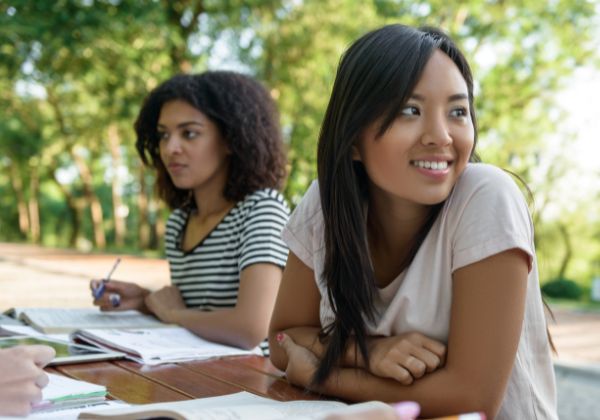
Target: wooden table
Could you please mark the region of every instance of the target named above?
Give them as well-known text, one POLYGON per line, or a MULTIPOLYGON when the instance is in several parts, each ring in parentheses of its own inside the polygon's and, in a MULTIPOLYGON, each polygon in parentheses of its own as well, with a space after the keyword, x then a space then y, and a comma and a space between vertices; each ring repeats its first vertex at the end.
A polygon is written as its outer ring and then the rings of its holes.
POLYGON ((155 366, 146 366, 128 361, 97 362, 57 366, 46 370, 70 377, 106 386, 111 397, 133 404, 163 402, 217 396, 246 391, 262 396, 281 401, 298 400, 317 400, 322 398, 315 394, 310 393, 289 384, 282 373, 271 364, 268 358, 257 356, 242 356, 155 366))

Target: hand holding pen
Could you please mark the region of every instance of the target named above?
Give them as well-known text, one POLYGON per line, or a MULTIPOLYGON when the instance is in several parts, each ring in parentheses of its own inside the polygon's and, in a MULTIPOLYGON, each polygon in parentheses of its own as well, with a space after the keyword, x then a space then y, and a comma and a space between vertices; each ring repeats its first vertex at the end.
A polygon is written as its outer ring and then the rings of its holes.
MULTIPOLYGON (((99 299, 103 295, 106 288, 106 284, 110 281, 110 278, 118 266, 121 260, 120 258, 117 258, 111 269, 105 278, 101 279, 100 283, 95 287, 92 283, 92 292, 95 299, 99 299)), ((111 293, 109 298, 113 307, 118 307, 120 304, 120 295, 117 293, 111 293)))
POLYGON ((102 311, 127 310, 133 309, 145 312, 149 312, 144 303, 145 298, 151 291, 141 287, 134 283, 115 280, 111 279, 112 275, 120 263, 120 258, 115 261, 113 266, 105 278, 98 280, 91 280, 90 286, 94 300, 94 305, 99 306, 102 311))

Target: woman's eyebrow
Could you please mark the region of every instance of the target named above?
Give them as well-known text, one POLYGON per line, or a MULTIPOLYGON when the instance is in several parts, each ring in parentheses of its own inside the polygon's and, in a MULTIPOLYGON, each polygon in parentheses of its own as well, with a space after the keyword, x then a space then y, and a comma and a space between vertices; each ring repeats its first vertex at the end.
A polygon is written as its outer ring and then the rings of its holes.
POLYGON ((457 93, 459 94, 454 94, 449 96, 448 98, 448 102, 460 101, 464 100, 468 100, 468 95, 464 93, 457 93))
MULTIPOLYGON (((448 98, 448 102, 451 102, 464 100, 468 100, 468 95, 464 93, 458 93, 456 94, 450 95, 448 98)), ((410 99, 412 99, 423 102, 425 101, 425 97, 422 95, 417 93, 413 93, 412 95, 411 93, 410 99)))
MULTIPOLYGON (((194 125, 203 126, 203 123, 196 121, 187 121, 177 124, 177 128, 180 128, 185 127, 189 125, 194 125)), ((157 127, 161 128, 165 128, 167 126, 159 122, 157 125, 157 127)))

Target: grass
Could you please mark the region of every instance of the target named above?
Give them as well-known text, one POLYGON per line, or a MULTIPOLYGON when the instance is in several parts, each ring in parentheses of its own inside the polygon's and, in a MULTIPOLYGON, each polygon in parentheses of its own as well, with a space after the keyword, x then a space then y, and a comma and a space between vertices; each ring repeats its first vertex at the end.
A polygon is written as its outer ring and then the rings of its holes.
POLYGON ((580 300, 576 300, 564 299, 556 298, 544 297, 545 301, 550 305, 557 308, 564 309, 579 311, 590 312, 596 312, 600 313, 600 302, 596 301, 591 301, 588 296, 580 300))

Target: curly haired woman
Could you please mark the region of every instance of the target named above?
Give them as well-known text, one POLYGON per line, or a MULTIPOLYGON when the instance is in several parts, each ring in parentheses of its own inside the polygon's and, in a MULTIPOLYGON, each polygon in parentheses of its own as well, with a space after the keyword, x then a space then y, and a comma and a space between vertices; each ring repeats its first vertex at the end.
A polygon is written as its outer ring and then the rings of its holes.
MULTIPOLYGON (((177 75, 155 88, 146 99, 136 121, 137 149, 144 163, 151 165, 157 172, 156 186, 159 195, 173 211, 168 220, 166 231, 166 255, 169 262, 172 285, 153 292, 132 283, 112 280, 106 283, 104 293, 95 299, 94 304, 105 310, 135 309, 152 313, 164 322, 178 324, 209 340, 242 348, 252 348, 260 344, 265 349, 268 326, 287 255, 287 248, 280 238, 280 233, 288 218, 289 209, 278 189, 285 178, 285 158, 276 108, 269 94, 261 84, 246 75, 223 71, 211 71, 196 75, 177 75)), ((92 280, 92 290, 98 286, 98 280, 92 280)))

